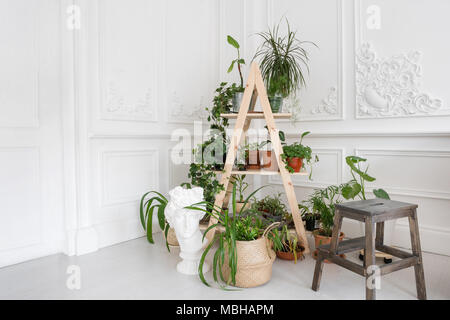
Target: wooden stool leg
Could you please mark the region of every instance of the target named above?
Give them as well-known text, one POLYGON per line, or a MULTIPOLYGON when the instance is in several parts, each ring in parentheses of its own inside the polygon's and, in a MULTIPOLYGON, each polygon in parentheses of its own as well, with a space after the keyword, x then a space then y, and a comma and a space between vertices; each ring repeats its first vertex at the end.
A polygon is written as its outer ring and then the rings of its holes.
POLYGON ((376 241, 375 239, 376 246, 380 246, 384 244, 384 222, 378 222, 376 225, 376 241))
POLYGON ((317 291, 319 290, 320 286, 321 279, 322 273, 323 268, 324 254, 319 250, 316 262, 313 280, 312 286, 312 290, 317 291))
POLYGON ((367 271, 368 268, 376 264, 375 255, 375 235, 374 233, 375 225, 372 221, 372 218, 366 218, 365 225, 365 242, 364 261, 364 265, 366 272, 366 284, 365 282, 366 290, 366 300, 376 300, 376 290, 372 281, 373 275, 371 271, 370 275, 367 271))
POLYGON ((332 254, 336 254, 337 249, 338 245, 339 237, 340 232, 343 218, 339 211, 340 210, 335 210, 335 214, 332 233, 332 238, 330 244, 330 253, 332 254))
POLYGON ((420 241, 418 222, 417 217, 417 212, 415 208, 409 218, 410 232, 411 238, 411 242, 413 255, 419 257, 419 263, 414 266, 416 283, 417 293, 418 299, 423 300, 427 300, 426 293, 426 288, 425 283, 423 263, 422 256, 420 241))

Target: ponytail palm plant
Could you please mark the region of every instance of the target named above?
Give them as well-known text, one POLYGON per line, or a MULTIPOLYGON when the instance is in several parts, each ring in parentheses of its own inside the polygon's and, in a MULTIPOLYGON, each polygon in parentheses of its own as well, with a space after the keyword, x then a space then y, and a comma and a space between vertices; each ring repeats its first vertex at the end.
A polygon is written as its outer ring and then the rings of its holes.
POLYGON ((274 88, 284 97, 288 97, 291 93, 295 93, 298 88, 306 86, 305 71, 309 72, 309 55, 303 45, 310 44, 317 47, 317 45, 309 41, 300 41, 297 37, 297 32, 291 30, 288 20, 286 18, 287 30, 287 35, 280 35, 280 23, 272 29, 257 34, 263 39, 263 42, 257 51, 254 58, 261 58, 260 65, 262 75, 266 83, 266 88, 274 88))

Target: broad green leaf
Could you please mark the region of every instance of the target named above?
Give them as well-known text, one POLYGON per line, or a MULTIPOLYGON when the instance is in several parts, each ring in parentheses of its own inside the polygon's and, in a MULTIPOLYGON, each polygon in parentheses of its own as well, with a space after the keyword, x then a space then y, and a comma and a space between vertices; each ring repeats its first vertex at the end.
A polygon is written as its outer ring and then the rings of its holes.
POLYGON ((351 183, 349 183, 345 185, 342 189, 342 195, 345 199, 350 200, 348 199, 353 199, 361 192, 361 188, 362 189, 360 184, 354 181, 351 183))
POLYGON ((362 171, 355 166, 355 163, 359 162, 360 161, 366 161, 366 159, 363 159, 358 157, 352 156, 348 156, 350 157, 346 157, 346 162, 351 169, 359 175, 365 180, 371 182, 371 181, 375 181, 375 178, 362 171), (363 160, 356 160, 356 162, 355 162, 355 158, 358 158, 363 160))
POLYGON ((390 198, 387 192, 384 190, 380 188, 381 189, 374 189, 373 191, 374 195, 378 198, 384 199, 388 199, 389 200, 390 198))
POLYGON ((157 206, 158 208, 158 219, 159 225, 161 229, 161 230, 165 230, 165 214, 164 216, 165 205, 161 204, 157 206))
POLYGON ((154 244, 154 241, 152 237, 152 225, 153 211, 155 207, 156 206, 150 206, 152 207, 147 207, 149 208, 147 216, 147 230, 146 228, 147 235, 147 239, 150 243, 154 244))
POLYGON ((228 43, 237 49, 241 48, 240 47, 239 43, 231 36, 229 35, 227 35, 227 39, 228 43))
POLYGON ((227 73, 230 73, 233 69, 234 65, 236 61, 237 60, 233 60, 229 67, 227 71, 227 73))
POLYGON ((145 197, 152 191, 145 193, 142 197, 140 203, 140 218, 141 224, 144 229, 146 228, 145 224, 144 209, 144 201, 145 197))

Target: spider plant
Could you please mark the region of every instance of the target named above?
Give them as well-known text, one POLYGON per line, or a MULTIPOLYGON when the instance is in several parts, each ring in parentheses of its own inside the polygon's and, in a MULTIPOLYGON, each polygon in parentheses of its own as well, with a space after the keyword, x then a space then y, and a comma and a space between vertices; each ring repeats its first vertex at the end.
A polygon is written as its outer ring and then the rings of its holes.
POLYGON ((245 182, 246 175, 237 175, 235 179, 235 181, 237 185, 237 190, 239 194, 238 201, 239 202, 241 203, 244 202, 244 194, 245 190, 249 187, 249 183, 245 182))
MULTIPOLYGON (((206 280, 203 273, 203 267, 207 255, 211 250, 214 244, 218 243, 218 246, 214 254, 212 266, 213 268, 213 279, 221 288, 227 290, 226 285, 236 285, 237 261, 237 254, 236 241, 245 241, 248 239, 252 240, 260 236, 259 227, 260 223, 253 223, 246 217, 238 217, 236 209, 236 184, 233 183, 231 214, 228 209, 222 209, 216 206, 209 212, 197 204, 187 208, 189 209, 202 211, 217 219, 217 223, 213 224, 206 229, 204 233, 203 239, 211 229, 220 225, 224 226, 225 231, 221 233, 216 233, 212 240, 205 249, 201 257, 198 270, 199 276, 201 280, 206 286, 211 286, 206 280), (230 269, 229 279, 225 279, 222 270, 227 255, 228 265, 230 269)), ((244 207, 255 193, 265 186, 257 189, 248 196, 244 201, 244 207)))
POLYGON ((143 228, 146 232, 148 242, 154 244, 152 233, 153 212, 157 209, 157 215, 160 228, 164 232, 166 240, 166 247, 170 253, 170 249, 167 240, 167 236, 170 226, 166 221, 164 212, 168 202, 167 198, 160 193, 156 191, 149 191, 142 196, 140 203, 140 218, 141 224, 143 228), (146 198, 153 194, 153 196, 148 199, 146 198))
POLYGON ((309 75, 309 55, 304 46, 306 44, 311 44, 317 47, 315 43, 308 41, 300 41, 297 37, 297 31, 292 31, 288 20, 286 18, 287 30, 287 35, 281 35, 280 28, 281 23, 265 32, 257 33, 263 40, 263 42, 255 54, 254 58, 261 58, 260 64, 262 75, 266 83, 266 87, 273 88, 276 84, 278 93, 285 97, 289 96, 291 93, 295 93, 297 89, 306 86, 305 73, 305 68, 309 75))
POLYGON ((299 245, 297 237, 290 234, 286 224, 282 226, 281 230, 275 229, 271 231, 270 238, 273 243, 273 247, 275 251, 293 253, 295 263, 297 263, 298 255, 297 255, 299 251, 305 250, 299 245))

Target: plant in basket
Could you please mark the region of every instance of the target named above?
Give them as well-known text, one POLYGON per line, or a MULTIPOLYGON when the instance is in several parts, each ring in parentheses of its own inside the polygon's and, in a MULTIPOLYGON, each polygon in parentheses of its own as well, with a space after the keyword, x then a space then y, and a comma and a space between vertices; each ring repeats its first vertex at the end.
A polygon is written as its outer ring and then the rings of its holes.
POLYGON ((246 182, 245 181, 246 175, 239 175, 234 178, 234 181, 237 187, 238 197, 238 199, 236 203, 236 209, 237 213, 239 213, 248 207, 249 207, 249 203, 244 208, 244 194, 247 189, 250 185, 246 182))
MULTIPOLYGON (((255 216, 238 216, 236 210, 236 184, 233 185, 231 209, 214 208, 211 212, 206 212, 211 216, 216 218, 218 222, 212 225, 205 230, 204 237, 208 231, 220 225, 223 227, 224 231, 220 233, 216 233, 212 240, 205 249, 202 255, 199 266, 199 276, 201 280, 205 285, 210 286, 203 273, 203 265, 207 255, 212 249, 215 244, 217 244, 213 258, 212 269, 213 279, 222 289, 226 289, 226 286, 231 285, 238 287, 254 287, 265 283, 270 280, 273 262, 275 258, 275 254, 270 245, 267 234, 273 226, 269 226, 264 230, 264 223, 255 216)), ((245 205, 261 187, 253 192, 245 199, 244 204, 245 205)), ((203 209, 192 205, 189 209, 205 211, 203 209)))

